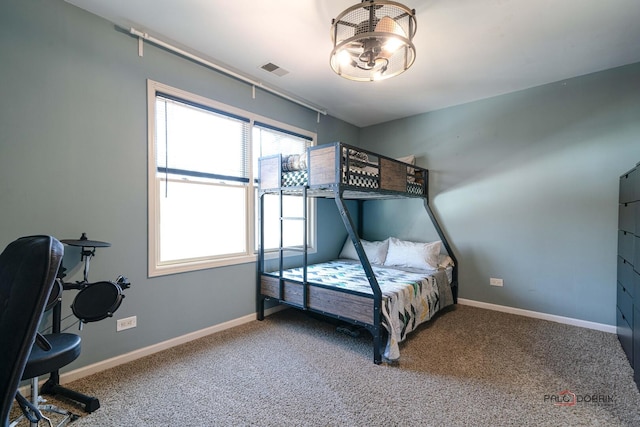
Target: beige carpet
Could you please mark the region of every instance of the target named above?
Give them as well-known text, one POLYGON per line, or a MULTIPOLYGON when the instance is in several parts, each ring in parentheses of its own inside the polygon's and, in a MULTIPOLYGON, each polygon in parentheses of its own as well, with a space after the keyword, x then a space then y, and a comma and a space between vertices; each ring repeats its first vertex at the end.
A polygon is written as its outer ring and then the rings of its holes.
POLYGON ((356 338, 336 332, 335 325, 293 310, 278 313, 261 322, 255 321, 71 383, 70 388, 100 398, 101 408, 92 414, 83 414, 72 426, 508 426, 534 425, 539 426, 640 426, 640 395, 632 378, 633 374, 615 335, 566 325, 465 306, 456 306, 417 330, 401 346, 401 358, 398 364, 373 365, 372 360, 372 340, 367 332, 356 338))

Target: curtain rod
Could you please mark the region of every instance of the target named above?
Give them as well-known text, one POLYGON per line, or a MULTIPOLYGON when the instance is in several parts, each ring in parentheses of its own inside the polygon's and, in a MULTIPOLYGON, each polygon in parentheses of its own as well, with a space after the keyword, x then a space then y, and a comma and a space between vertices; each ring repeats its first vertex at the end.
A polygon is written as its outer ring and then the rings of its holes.
POLYGON ((327 115, 327 111, 279 91, 276 89, 266 86, 261 82, 254 80, 198 56, 179 48, 131 27, 128 31, 133 35, 137 36, 141 40, 145 40, 154 44, 162 47, 200 63, 253 86, 254 88, 257 86, 262 89, 273 94, 302 106, 323 115, 327 115))

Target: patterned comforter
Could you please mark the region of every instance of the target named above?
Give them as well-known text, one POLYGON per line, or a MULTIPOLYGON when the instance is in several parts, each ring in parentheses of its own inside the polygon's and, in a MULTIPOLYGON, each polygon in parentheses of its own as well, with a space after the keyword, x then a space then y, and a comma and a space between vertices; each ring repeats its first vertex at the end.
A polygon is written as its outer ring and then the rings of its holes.
MULTIPOLYGON (((407 334, 415 329, 422 323, 432 318, 436 312, 453 303, 453 298, 449 280, 445 270, 423 271, 413 269, 409 270, 377 266, 371 266, 383 294, 382 312, 384 325, 388 332, 388 339, 383 356, 389 360, 399 359, 399 343, 405 339, 407 334)), ((307 269, 307 281, 310 282, 372 294, 370 286, 362 265, 356 261, 340 259, 319 264, 309 265, 307 269)), ((285 278, 302 282, 303 268, 296 268, 284 271, 285 278)))

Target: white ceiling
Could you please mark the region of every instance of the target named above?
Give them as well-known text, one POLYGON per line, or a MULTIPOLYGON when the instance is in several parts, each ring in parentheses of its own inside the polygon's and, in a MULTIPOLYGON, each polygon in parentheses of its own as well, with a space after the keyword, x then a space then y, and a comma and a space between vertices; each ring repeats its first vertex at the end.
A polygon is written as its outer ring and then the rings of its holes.
POLYGON ((124 28, 131 27, 168 42, 316 105, 336 117, 358 126, 365 126, 519 90, 640 61, 640 0, 402 0, 405 5, 416 10, 417 32, 414 42, 417 53, 416 63, 400 76, 378 82, 353 82, 337 76, 329 66, 331 19, 359 0, 65 0, 70 3, 103 17, 124 28), (269 61, 290 72, 280 78, 259 68, 269 61))

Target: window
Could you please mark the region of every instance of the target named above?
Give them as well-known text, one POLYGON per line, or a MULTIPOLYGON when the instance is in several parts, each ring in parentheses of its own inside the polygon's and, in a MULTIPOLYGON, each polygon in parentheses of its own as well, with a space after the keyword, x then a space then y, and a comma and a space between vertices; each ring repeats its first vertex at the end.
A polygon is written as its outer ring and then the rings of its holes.
MULTIPOLYGON (((152 276, 255 261, 257 246, 257 190, 256 181, 258 157, 278 153, 301 153, 316 140, 314 134, 263 118, 150 80, 148 84, 149 132, 149 275, 152 276)), ((271 250, 279 246, 279 209, 277 197, 265 197, 265 250, 271 250)), ((304 233, 303 227, 285 225, 286 245, 302 245, 304 233)), ((300 216, 303 208, 302 198, 288 196, 284 201, 285 215, 300 216)), ((309 233, 309 244, 313 243, 313 233, 309 233)), ((309 209, 309 216, 313 217, 313 210, 309 209)))

